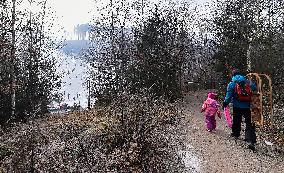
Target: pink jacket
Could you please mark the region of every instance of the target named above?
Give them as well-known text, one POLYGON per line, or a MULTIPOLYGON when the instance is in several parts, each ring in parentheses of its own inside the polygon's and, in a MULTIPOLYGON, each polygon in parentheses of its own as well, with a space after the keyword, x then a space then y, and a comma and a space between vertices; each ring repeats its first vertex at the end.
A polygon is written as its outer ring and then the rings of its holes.
POLYGON ((209 92, 208 97, 204 102, 202 107, 202 111, 201 112, 205 111, 205 115, 208 116, 215 116, 217 112, 219 115, 219 109, 218 111, 219 105, 216 100, 212 99, 210 94, 212 93, 210 93, 209 92))

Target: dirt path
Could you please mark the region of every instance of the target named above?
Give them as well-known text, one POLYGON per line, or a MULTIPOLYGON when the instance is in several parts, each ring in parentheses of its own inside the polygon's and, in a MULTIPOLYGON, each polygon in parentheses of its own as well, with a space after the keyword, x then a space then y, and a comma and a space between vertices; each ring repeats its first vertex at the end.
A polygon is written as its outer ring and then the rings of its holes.
MULTIPOLYGON (((260 172, 267 173, 284 173, 284 164, 283 159, 277 153, 273 151, 273 146, 266 146, 263 141, 258 140, 255 153, 246 148, 246 143, 242 141, 243 136, 238 141, 229 137, 230 129, 226 126, 224 118, 221 119, 217 118, 217 128, 216 132, 212 133, 207 132, 204 127, 204 122, 203 115, 199 112, 202 102, 206 97, 205 92, 196 92, 194 93, 189 93, 184 100, 184 114, 185 112, 188 126, 187 139, 187 148, 184 153, 184 160, 188 169, 188 172, 209 173, 237 173, 241 172, 250 173, 260 172)), ((243 131, 241 135, 244 135, 243 131)))

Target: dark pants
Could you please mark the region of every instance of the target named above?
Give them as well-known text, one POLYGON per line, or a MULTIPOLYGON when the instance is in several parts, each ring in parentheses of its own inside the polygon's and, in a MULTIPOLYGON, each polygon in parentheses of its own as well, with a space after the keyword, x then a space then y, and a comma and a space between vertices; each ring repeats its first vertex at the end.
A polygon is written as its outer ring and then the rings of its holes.
POLYGON ((240 136, 241 128, 242 117, 246 118, 245 119, 246 126, 245 133, 245 140, 248 142, 252 143, 256 143, 256 140, 255 127, 251 120, 251 112, 249 108, 238 108, 234 107, 233 110, 233 121, 232 130, 232 134, 234 137, 238 137, 240 136))

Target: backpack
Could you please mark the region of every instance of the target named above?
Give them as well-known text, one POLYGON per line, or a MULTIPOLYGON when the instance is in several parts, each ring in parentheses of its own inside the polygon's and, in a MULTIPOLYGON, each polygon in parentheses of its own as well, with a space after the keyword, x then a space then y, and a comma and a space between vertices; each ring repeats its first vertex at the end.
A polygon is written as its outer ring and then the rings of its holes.
POLYGON ((237 98, 239 101, 248 102, 252 101, 251 100, 252 92, 251 87, 249 82, 245 81, 240 81, 242 82, 236 82, 235 91, 237 98))

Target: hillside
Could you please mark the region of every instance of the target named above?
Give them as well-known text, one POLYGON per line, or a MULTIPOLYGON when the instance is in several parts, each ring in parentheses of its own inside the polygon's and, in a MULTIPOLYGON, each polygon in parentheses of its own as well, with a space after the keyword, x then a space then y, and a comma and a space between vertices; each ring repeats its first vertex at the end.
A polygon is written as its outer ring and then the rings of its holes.
POLYGON ((257 133, 258 139, 255 153, 248 149, 242 139, 236 140, 229 137, 230 131, 226 125, 224 119, 217 119, 217 132, 210 133, 205 130, 203 115, 199 112, 201 104, 205 97, 206 91, 188 92, 183 103, 178 104, 179 109, 178 113, 173 107, 162 102, 158 103, 148 102, 138 97, 123 96, 117 103, 105 109, 95 109, 88 111, 70 113, 65 115, 57 114, 31 121, 27 124, 17 124, 10 130, 1 135, 0 140, 1 151, 0 156, 3 171, 14 170, 24 170, 66 172, 100 172, 120 170, 131 170, 135 172, 145 172, 145 170, 164 170, 167 164, 170 172, 177 170, 181 172, 198 172, 203 173, 212 172, 267 172, 280 173, 283 169, 284 153, 283 144, 266 145, 265 140, 270 140, 265 137, 259 129, 257 133), (144 120, 140 119, 145 113, 149 116, 144 120), (123 121, 119 118, 123 112, 124 116, 123 121), (160 167, 152 167, 154 162, 160 167))
POLYGON ((78 55, 82 53, 82 51, 87 50, 89 47, 90 41, 88 40, 66 40, 63 49, 62 47, 62 51, 68 55, 72 55, 73 54, 78 55))

